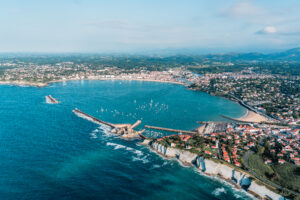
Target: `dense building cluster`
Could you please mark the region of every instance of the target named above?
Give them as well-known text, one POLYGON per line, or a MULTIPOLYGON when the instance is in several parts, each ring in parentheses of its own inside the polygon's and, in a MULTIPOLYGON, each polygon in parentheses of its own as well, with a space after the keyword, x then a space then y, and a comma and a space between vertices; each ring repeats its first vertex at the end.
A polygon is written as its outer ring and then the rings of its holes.
POLYGON ((179 148, 191 149, 202 155, 206 155, 210 157, 221 159, 240 167, 243 161, 242 157, 247 151, 251 150, 257 152, 262 155, 268 164, 273 163, 282 163, 289 162, 298 165, 300 165, 299 149, 300 141, 299 129, 288 127, 284 128, 271 125, 254 124, 240 124, 226 123, 226 130, 219 132, 204 133, 203 135, 178 135, 166 136, 157 140, 162 141, 167 145, 174 147, 178 146, 179 148))
MULTIPOLYGON (((222 123, 223 131, 214 128, 210 128, 211 132, 207 133, 190 135, 182 135, 184 134, 166 136, 155 140, 157 142, 167 147, 177 148, 194 153, 198 155, 209 159, 213 159, 220 162, 226 163, 234 168, 238 168, 246 170, 254 176, 264 181, 271 181, 282 186, 296 191, 300 191, 300 187, 294 184, 298 182, 297 175, 300 164, 300 148, 299 150, 300 141, 299 128, 283 127, 274 125, 258 124, 248 124, 222 123)), ((217 127, 213 121, 208 123, 212 123, 211 127, 217 127)))
POLYGON ((86 64, 75 64, 72 62, 64 62, 62 63, 57 63, 53 65, 49 64, 45 65, 30 64, 18 63, 2 63, 2 65, 7 67, 0 75, 0 81, 5 82, 11 82, 18 83, 30 84, 34 85, 35 83, 46 84, 50 82, 56 81, 73 80, 79 80, 88 79, 90 80, 105 79, 138 80, 146 80, 161 81, 178 83, 183 84, 189 84, 194 82, 198 80, 199 76, 196 75, 189 71, 184 68, 177 68, 167 69, 163 71, 150 71, 144 68, 123 69, 116 67, 111 67, 99 66, 97 67, 86 64))
POLYGON ((241 71, 243 72, 235 73, 207 74, 201 77, 201 80, 191 86, 192 88, 206 92, 215 95, 227 97, 231 99, 238 99, 258 111, 266 114, 282 122, 286 123, 295 124, 299 122, 300 110, 300 77, 291 77, 267 75, 252 73, 248 71, 241 71))

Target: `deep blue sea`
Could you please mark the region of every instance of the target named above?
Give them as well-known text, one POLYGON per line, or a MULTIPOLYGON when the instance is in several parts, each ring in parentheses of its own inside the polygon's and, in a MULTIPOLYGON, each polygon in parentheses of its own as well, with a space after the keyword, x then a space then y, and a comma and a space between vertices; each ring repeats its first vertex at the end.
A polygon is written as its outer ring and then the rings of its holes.
MULTIPOLYGON (((175 160, 167 160, 150 151, 147 147, 139 145, 137 140, 129 141, 123 140, 109 133, 106 127, 95 124, 72 113, 73 108, 77 108, 103 120, 114 123, 132 123, 141 118, 144 123, 137 128, 142 129, 144 124, 190 130, 197 128, 196 121, 213 120, 222 120, 221 114, 233 117, 240 117, 246 112, 244 108, 231 101, 200 92, 190 91, 179 85, 163 83, 131 81, 72 81, 63 83, 56 83, 43 88, 0 85, 0 200, 28 199, 32 200, 55 199, 168 199, 249 199, 245 192, 235 190, 229 185, 216 179, 207 177, 198 172, 192 167, 183 167, 175 160), (49 94, 58 99, 61 104, 47 104, 44 97, 49 94)), ((149 136, 158 137, 166 134, 155 131, 146 131, 149 136)))

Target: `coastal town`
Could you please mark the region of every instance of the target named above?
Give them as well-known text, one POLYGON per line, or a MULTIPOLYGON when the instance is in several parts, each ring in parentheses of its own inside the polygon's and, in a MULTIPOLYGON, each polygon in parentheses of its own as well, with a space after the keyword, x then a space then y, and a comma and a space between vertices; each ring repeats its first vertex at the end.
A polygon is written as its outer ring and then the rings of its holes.
POLYGON ((49 83, 74 80, 131 80, 164 82, 184 85, 188 89, 205 92, 214 95, 224 97, 237 102, 247 109, 247 115, 238 119, 232 119, 224 116, 224 120, 230 122, 199 122, 202 124, 199 129, 191 134, 182 133, 165 136, 161 138, 152 138, 151 142, 167 147, 189 152, 206 159, 224 163, 230 167, 250 173, 250 176, 260 181, 282 195, 293 198, 300 193, 299 183, 300 149, 299 120, 300 98, 300 76, 293 77, 266 73, 256 73, 251 68, 234 72, 210 73, 199 74, 192 71, 187 67, 183 66, 169 67, 161 69, 150 67, 134 67, 130 68, 119 66, 95 66, 91 64, 80 64, 72 62, 56 62, 52 64, 37 64, 15 61, 0 62, 0 84, 30 85, 41 87, 47 86, 49 83))
POLYGON ((208 74, 202 77, 189 88, 191 88, 209 93, 213 95, 225 97, 234 100, 239 100, 260 113, 264 113, 273 118, 284 123, 293 124, 297 124, 299 121, 300 111, 300 78, 299 77, 278 76, 254 73, 250 70, 246 70, 238 73, 226 73, 208 74))
POLYGON ((188 1, 176 0, 42 0, 0 0, 1 13, 0 56, 0 200, 186 200, 300 200, 300 0, 192 0, 188 1))
POLYGON ((155 141, 164 146, 181 149, 204 157, 210 159, 221 160, 229 164, 233 167, 236 167, 253 172, 254 176, 262 180, 272 180, 271 181, 295 191, 299 191, 300 188, 297 185, 297 179, 292 169, 296 169, 300 165, 299 146, 299 128, 284 127, 280 127, 272 125, 249 123, 223 123, 222 124, 223 129, 216 130, 212 129, 208 132, 192 135, 188 134, 171 135, 156 139, 155 141))
MULTIPOLYGON (((143 69, 122 69, 115 67, 105 67, 97 69, 80 64, 75 64, 71 62, 66 62, 62 63, 58 63, 54 65, 17 65, 17 67, 12 66, 16 66, 9 63, 3 63, 2 66, 11 66, 4 71, 0 75, 0 81, 3 82, 29 85, 44 86, 51 82, 71 80, 102 80, 109 79, 132 80, 148 80, 166 82, 181 83, 183 84, 185 82, 178 80, 182 77, 188 77, 188 81, 193 76, 192 73, 185 70, 179 69, 174 69, 166 71, 150 71, 143 69)), ((192 82, 195 79, 191 79, 192 82)))
POLYGON ((162 68, 158 70, 151 63, 143 67, 104 66, 104 64, 96 66, 90 63, 60 62, 52 64, 35 64, 31 62, 22 62, 14 60, 0 62, 0 83, 23 85, 30 85, 42 87, 52 82, 72 80, 105 80, 109 79, 122 80, 135 80, 167 82, 185 85, 191 89, 206 92, 212 95, 225 97, 243 104, 252 110, 258 112, 282 123, 295 124, 299 123, 300 118, 300 76, 275 75, 268 73, 255 73, 251 66, 246 70, 243 69, 237 72, 208 73, 200 74, 190 71, 188 67, 183 66, 162 68))

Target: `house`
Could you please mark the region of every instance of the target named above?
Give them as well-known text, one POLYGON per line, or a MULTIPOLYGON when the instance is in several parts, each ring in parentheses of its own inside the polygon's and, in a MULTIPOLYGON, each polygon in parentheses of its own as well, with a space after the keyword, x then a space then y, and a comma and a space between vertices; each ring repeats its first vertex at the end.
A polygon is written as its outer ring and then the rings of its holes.
POLYGON ((266 159, 264 163, 267 164, 273 163, 272 162, 272 160, 270 159, 266 159))
POLYGON ((209 151, 205 150, 205 153, 209 155, 211 155, 213 154, 209 151))
POLYGON ((192 137, 189 135, 179 135, 179 136, 182 141, 186 141, 190 139, 192 137))
POLYGON ((279 158, 278 163, 283 164, 285 163, 285 160, 281 159, 280 160, 279 158))

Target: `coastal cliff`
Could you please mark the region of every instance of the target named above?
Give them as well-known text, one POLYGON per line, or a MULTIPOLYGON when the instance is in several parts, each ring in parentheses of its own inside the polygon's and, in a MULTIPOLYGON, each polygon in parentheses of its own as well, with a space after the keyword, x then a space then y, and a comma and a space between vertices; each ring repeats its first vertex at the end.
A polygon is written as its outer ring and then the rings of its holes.
POLYGON ((181 162, 186 165, 192 165, 201 170, 204 174, 212 176, 217 176, 235 185, 237 188, 246 190, 248 192, 261 199, 265 199, 265 198, 277 200, 282 196, 270 190, 263 185, 261 185, 254 181, 250 175, 244 172, 239 171, 231 167, 221 163, 208 159, 206 159, 188 151, 175 148, 171 147, 166 147, 156 142, 147 142, 151 148, 160 154, 168 158, 177 158, 181 162))

